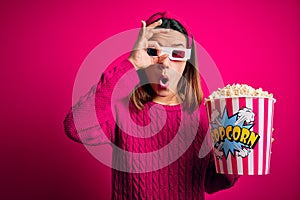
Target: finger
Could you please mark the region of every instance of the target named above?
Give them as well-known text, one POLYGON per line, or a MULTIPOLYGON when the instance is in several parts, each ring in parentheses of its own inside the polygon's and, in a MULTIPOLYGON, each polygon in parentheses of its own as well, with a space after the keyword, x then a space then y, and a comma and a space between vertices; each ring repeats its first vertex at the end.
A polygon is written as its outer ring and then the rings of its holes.
POLYGON ((167 54, 161 54, 161 52, 158 52, 159 58, 160 62, 161 61, 169 57, 169 55, 167 54))
POLYGON ((148 47, 150 48, 154 48, 158 50, 159 51, 161 51, 161 48, 157 41, 148 41, 148 47))
POLYGON ((152 33, 155 34, 162 33, 166 33, 170 32, 170 29, 163 28, 159 28, 157 29, 152 29, 152 33))
POLYGON ((148 24, 148 28, 154 28, 162 24, 162 20, 161 19, 149 25, 148 24))
POLYGON ((272 136, 271 142, 274 142, 275 140, 272 136))
POLYGON ((274 128, 272 128, 272 132, 274 132, 274 128))
POLYGON ((142 20, 141 23, 142 23, 141 34, 142 37, 145 36, 146 32, 146 22, 142 20))
POLYGON ((146 27, 144 30, 144 34, 143 35, 145 38, 149 40, 154 34, 166 33, 170 32, 170 29, 163 28, 155 29, 146 27))
MULTIPOLYGON (((163 63, 165 59, 168 59, 169 55, 167 54, 162 54, 160 53, 158 57, 158 63, 163 63), (160 54, 161 54, 161 55, 160 56, 160 54)), ((167 72, 165 70, 162 71, 167 72)), ((164 68, 165 67, 161 68, 164 69, 164 68)))

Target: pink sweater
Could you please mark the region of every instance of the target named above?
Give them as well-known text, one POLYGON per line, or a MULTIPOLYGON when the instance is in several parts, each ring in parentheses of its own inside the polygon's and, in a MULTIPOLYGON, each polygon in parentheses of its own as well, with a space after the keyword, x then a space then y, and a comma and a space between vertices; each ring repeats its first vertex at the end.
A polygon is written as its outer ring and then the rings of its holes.
POLYGON ((113 147, 112 176, 112 199, 204 199, 204 192, 211 193, 231 187, 237 181, 237 176, 216 174, 211 151, 203 158, 199 158, 199 152, 204 146, 209 147, 204 141, 208 126, 206 114, 203 105, 193 113, 189 113, 181 109, 181 105, 171 106, 159 105, 153 102, 146 103, 144 110, 138 110, 128 99, 130 92, 139 82, 139 78, 133 66, 129 61, 125 60, 117 66, 108 68, 97 85, 74 106, 67 116, 64 122, 66 134, 75 141, 91 145, 111 143, 113 147), (90 114, 95 108, 97 120, 92 119, 90 114), (73 122, 76 115, 76 123, 73 122))

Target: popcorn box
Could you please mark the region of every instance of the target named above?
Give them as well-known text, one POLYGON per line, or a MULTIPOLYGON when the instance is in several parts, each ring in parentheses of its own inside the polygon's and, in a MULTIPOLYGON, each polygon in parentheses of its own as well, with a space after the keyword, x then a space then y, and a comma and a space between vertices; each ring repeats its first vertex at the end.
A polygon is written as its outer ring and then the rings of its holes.
POLYGON ((205 103, 209 120, 211 139, 213 147, 215 164, 217 173, 226 174, 253 175, 264 175, 270 173, 270 166, 272 139, 273 118, 275 98, 269 97, 220 97, 213 99, 206 99, 205 103))

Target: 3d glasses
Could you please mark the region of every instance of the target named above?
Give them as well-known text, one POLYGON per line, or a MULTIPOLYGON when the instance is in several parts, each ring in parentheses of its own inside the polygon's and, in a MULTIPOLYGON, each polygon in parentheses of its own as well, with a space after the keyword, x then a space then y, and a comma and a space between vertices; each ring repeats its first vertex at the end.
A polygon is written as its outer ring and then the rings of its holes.
MULTIPOLYGON (((178 48, 166 47, 161 47, 161 55, 166 54, 168 54, 169 59, 175 61, 187 61, 191 56, 191 49, 178 48)), ((154 48, 147 48, 147 52, 149 56, 158 56, 157 53, 158 50, 154 48)))

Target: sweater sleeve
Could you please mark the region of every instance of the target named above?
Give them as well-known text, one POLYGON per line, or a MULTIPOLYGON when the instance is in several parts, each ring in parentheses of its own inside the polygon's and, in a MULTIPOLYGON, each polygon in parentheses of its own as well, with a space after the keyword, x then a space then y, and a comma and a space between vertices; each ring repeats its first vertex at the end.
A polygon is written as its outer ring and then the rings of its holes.
MULTIPOLYGON (((126 82, 129 78, 131 81, 129 85, 132 87, 138 83, 138 77, 134 67, 128 60, 125 60, 118 65, 113 67, 108 67, 106 71, 102 75, 99 82, 91 88, 87 94, 81 97, 79 101, 70 109, 64 121, 64 129, 67 136, 77 142, 89 145, 109 144, 114 142, 115 138, 114 134, 116 125, 115 120, 112 100, 111 100, 115 85, 120 85, 119 81, 122 79, 126 82), (131 70, 131 77, 121 78, 131 70)), ((117 95, 124 96, 129 95, 128 85, 127 88, 124 92, 117 95)))
POLYGON ((210 158, 206 172, 205 177, 205 183, 204 181, 205 187, 205 192, 209 194, 222 190, 227 189, 233 186, 240 176, 238 175, 234 175, 220 174, 216 173, 215 166, 213 158, 213 153, 211 152, 209 156, 210 156, 210 158))

